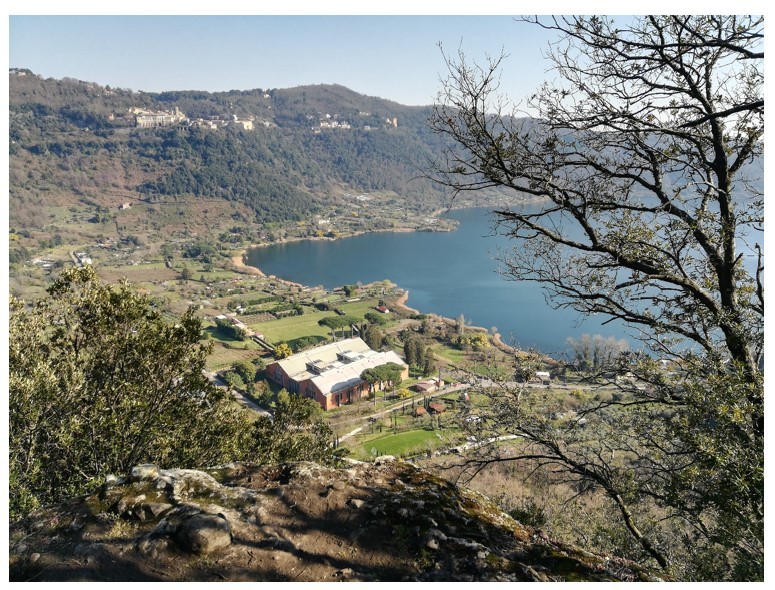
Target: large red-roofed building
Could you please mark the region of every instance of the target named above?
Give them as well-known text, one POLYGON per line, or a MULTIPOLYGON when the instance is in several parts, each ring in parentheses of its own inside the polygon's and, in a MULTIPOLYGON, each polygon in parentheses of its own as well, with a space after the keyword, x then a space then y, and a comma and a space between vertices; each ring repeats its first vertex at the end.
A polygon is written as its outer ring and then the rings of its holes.
POLYGON ((266 377, 289 391, 316 400, 325 411, 354 402, 368 395, 370 385, 359 376, 365 370, 389 363, 396 363, 403 367, 401 378, 405 380, 408 376, 408 365, 393 351, 382 352, 374 351, 360 338, 350 338, 308 350, 269 364, 266 369, 266 377))

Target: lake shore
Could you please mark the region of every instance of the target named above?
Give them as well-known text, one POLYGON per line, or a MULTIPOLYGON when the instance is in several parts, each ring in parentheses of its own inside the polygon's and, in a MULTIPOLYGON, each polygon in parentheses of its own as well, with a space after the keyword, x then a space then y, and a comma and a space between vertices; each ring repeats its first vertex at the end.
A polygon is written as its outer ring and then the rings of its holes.
MULTIPOLYGON (((280 244, 288 244, 303 241, 335 241, 373 233, 410 233, 424 231, 430 231, 409 227, 399 227, 395 228, 368 230, 360 231, 334 237, 320 236, 310 236, 286 238, 277 242, 268 242, 257 244, 251 244, 244 249, 239 251, 231 257, 232 265, 238 270, 262 277, 275 276, 273 275, 268 275, 256 266, 247 264, 246 260, 250 250, 269 247, 280 244)), ((432 212, 431 217, 435 218, 443 213, 448 211, 448 209, 442 209, 432 212)), ((450 230, 431 230, 443 232, 455 231, 459 225, 456 221, 454 228, 450 230)))
MULTIPOLYGON (((456 232, 439 232, 434 235, 409 229, 370 231, 334 238, 317 237, 288 239, 281 242, 263 243, 241 252, 232 251, 235 269, 283 283, 282 277, 293 277, 301 283, 331 289, 345 285, 389 279, 402 289, 394 293, 387 305, 403 311, 402 316, 430 315, 456 319, 462 313, 488 334, 492 347, 505 353, 533 350, 560 350, 566 337, 553 311, 547 323, 540 321, 543 301, 538 302, 535 290, 526 285, 518 290, 492 278, 490 269, 491 257, 481 237, 489 235, 488 208, 480 208, 451 216, 462 225, 456 232), (521 306, 528 306, 538 312, 529 314, 515 314, 513 310, 521 306), (345 237, 360 238, 352 243, 341 241, 345 237), (497 326, 503 331, 497 337, 494 329, 488 326, 497 326), (279 246, 270 250, 257 250, 273 245, 279 246), (310 239, 307 245, 300 242, 304 239, 310 239), (521 335, 517 343, 513 334, 521 335), (415 261, 424 260, 419 266, 415 261)), ((495 246, 509 238, 495 236, 495 246)))
MULTIPOLYGON (((503 341, 500 333, 496 332, 490 336, 493 346, 508 354, 513 354, 517 356, 524 356, 528 353, 520 349, 507 344, 503 341)), ((409 290, 404 290, 403 294, 393 304, 393 306, 405 312, 418 315, 423 313, 416 309, 410 307, 406 304, 410 294, 409 290)), ((442 316, 438 316, 446 323, 452 325, 456 325, 456 320, 442 316)), ((477 326, 467 326, 467 329, 484 332, 488 332, 486 328, 477 326)), ((546 356, 546 360, 553 360, 546 356)))
POLYGON ((234 267, 242 271, 262 277, 266 277, 267 276, 262 270, 255 266, 249 265, 245 262, 245 258, 247 255, 247 250, 236 255, 232 256, 231 260, 234 267))
MULTIPOLYGON (((268 276, 260 268, 246 264, 247 249, 243 252, 232 257, 232 263, 236 268, 257 276, 264 277, 268 276)), ((422 314, 423 312, 408 306, 407 303, 410 293, 408 289, 402 292, 402 295, 392 304, 397 308, 407 313, 418 315, 422 314)), ((500 334, 496 332, 491 338, 494 346, 504 352, 520 355, 525 354, 524 352, 503 342, 500 334)), ((456 320, 439 316, 445 321, 453 324, 456 320)), ((482 327, 470 326, 470 328, 477 330, 488 331, 482 327)), ((337 238, 316 238, 319 239, 339 239, 337 238)))
POLYGON ((394 302, 394 306, 408 313, 419 315, 421 312, 413 308, 411 308, 406 305, 409 295, 409 290, 404 290, 404 291, 400 298, 394 302))

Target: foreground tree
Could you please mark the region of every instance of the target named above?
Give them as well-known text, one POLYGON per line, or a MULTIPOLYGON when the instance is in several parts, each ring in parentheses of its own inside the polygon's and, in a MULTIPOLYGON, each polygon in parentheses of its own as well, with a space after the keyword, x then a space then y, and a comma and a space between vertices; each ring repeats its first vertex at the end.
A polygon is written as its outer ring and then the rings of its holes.
POLYGON ((500 426, 532 443, 516 458, 531 459, 562 472, 582 490, 601 490, 612 502, 641 551, 667 569, 672 565, 684 577, 703 579, 760 579, 763 575, 763 255, 760 238, 763 228, 762 160, 763 146, 763 19, 728 16, 648 17, 622 23, 599 17, 556 19, 535 23, 559 34, 547 53, 559 82, 546 84, 519 110, 498 94, 498 58, 483 67, 449 60, 450 75, 434 109, 431 126, 453 144, 435 179, 458 191, 489 189, 510 190, 529 201, 525 206, 496 211, 498 228, 519 242, 504 260, 510 278, 542 282, 554 304, 625 322, 652 355, 623 354, 618 370, 633 375, 638 387, 622 386, 622 396, 580 409, 587 426, 555 421, 527 390, 507 392, 492 404, 500 426), (672 537, 657 526, 646 526, 647 506, 657 508, 673 529, 672 537), (670 360, 670 371, 649 358, 670 360))
POLYGON ((372 350, 379 350, 382 346, 384 335, 380 329, 373 325, 369 325, 363 332, 362 335, 363 339, 372 350))
POLYGON ((273 418, 263 416, 256 420, 253 429, 252 458, 263 463, 278 464, 294 461, 312 461, 328 465, 336 464, 342 453, 333 448, 334 434, 324 417, 322 408, 313 400, 288 393, 284 388, 279 392, 273 418))
POLYGON ((199 467, 244 458, 248 443, 250 421, 245 412, 211 385, 202 372, 209 348, 201 343, 201 322, 190 311, 173 324, 166 321, 145 296, 133 292, 126 283, 116 287, 102 285, 91 267, 66 270, 48 291, 49 297, 29 306, 18 300, 11 300, 9 347, 9 463, 11 516, 21 515, 40 505, 89 490, 108 473, 124 474, 138 463, 151 462, 170 467, 199 467))

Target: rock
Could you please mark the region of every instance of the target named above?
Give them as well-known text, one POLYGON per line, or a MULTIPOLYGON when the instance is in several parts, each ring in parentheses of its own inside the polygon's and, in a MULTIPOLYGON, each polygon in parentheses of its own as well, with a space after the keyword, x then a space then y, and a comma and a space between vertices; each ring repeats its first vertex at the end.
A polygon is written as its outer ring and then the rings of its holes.
POLYGON ((119 501, 116 508, 117 513, 121 516, 125 516, 132 515, 137 516, 140 520, 144 520, 145 516, 142 509, 138 509, 138 505, 146 499, 145 494, 137 496, 124 496, 119 501))
POLYGON ((178 527, 175 537, 178 544, 185 550, 191 553, 203 555, 228 547, 232 543, 231 529, 228 522, 221 516, 198 514, 186 520, 178 527))
POLYGON ((151 535, 174 535, 177 528, 174 523, 171 522, 164 517, 154 528, 151 532, 151 535))
POLYGON ((120 477, 113 474, 108 474, 105 479, 105 483, 106 487, 111 487, 124 484, 126 480, 124 477, 120 477))
POLYGON ((393 581, 447 582, 476 581, 518 582, 528 580, 562 581, 572 576, 574 580, 659 580, 659 576, 623 560, 616 561, 564 546, 519 525, 482 496, 446 484, 402 462, 382 466, 366 465, 344 471, 306 463, 273 467, 247 465, 237 474, 139 466, 132 473, 143 481, 129 479, 122 485, 101 486, 100 496, 46 509, 34 517, 11 525, 11 580, 72 581, 181 580, 199 581, 219 579, 260 580, 264 579, 366 581, 373 577, 393 581), (134 519, 143 516, 145 523, 115 527, 118 505, 134 519), (320 491, 329 497, 322 503, 320 491), (268 478, 272 468, 278 476, 268 478))
POLYGON ((156 486, 158 490, 172 489, 174 485, 173 479, 168 476, 163 476, 158 479, 156 486))
POLYGON ((145 556, 155 560, 159 558, 161 552, 167 549, 168 545, 168 540, 165 538, 147 537, 142 539, 138 542, 136 547, 138 552, 145 556))
POLYGON ((443 532, 436 528, 432 528, 427 531, 427 535, 432 538, 437 539, 441 541, 447 541, 447 535, 443 533, 443 532))
POLYGON ((134 467, 131 472, 131 478, 134 480, 156 479, 159 475, 159 470, 158 466, 151 464, 142 464, 134 467))
POLYGON ((353 575, 354 571, 350 568, 346 568, 339 570, 333 574, 337 577, 345 578, 349 578, 353 575))
POLYGON ((386 463, 395 462, 396 460, 397 459, 393 456, 389 455, 385 455, 378 457, 374 460, 374 464, 377 465, 381 465, 386 463))
POLYGON ((151 514, 154 518, 158 518, 162 514, 167 511, 173 508, 173 505, 168 503, 149 502, 143 504, 142 508, 151 514))
POLYGON ((88 565, 93 565, 105 562, 108 557, 108 552, 105 545, 102 543, 80 543, 74 547, 74 554, 84 559, 88 565))

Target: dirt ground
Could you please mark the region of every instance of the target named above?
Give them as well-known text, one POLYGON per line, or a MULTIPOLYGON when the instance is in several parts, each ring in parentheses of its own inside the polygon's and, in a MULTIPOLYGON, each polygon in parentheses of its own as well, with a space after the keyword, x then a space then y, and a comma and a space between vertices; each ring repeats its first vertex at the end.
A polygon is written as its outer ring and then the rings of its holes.
POLYGON ((354 464, 337 470, 306 462, 269 468, 237 464, 203 472, 190 470, 163 470, 153 466, 138 466, 127 479, 105 484, 98 493, 38 511, 25 521, 12 524, 10 532, 10 581, 25 581, 533 581, 654 579, 633 564, 561 545, 520 524, 498 510, 489 500, 406 463, 388 461, 380 465, 354 464), (191 542, 193 523, 197 522, 196 534, 207 538, 203 541, 191 542))

